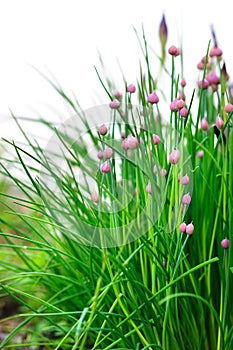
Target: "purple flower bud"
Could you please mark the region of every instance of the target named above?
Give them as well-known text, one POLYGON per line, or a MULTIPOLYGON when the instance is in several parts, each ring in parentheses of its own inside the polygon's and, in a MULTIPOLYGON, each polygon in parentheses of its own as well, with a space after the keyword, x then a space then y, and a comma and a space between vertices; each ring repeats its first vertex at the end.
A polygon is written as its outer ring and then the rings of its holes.
POLYGON ((186 228, 186 232, 189 236, 190 235, 193 233, 194 229, 194 225, 191 223, 187 225, 186 228))
POLYGON ((162 47, 164 47, 167 41, 168 33, 167 25, 166 23, 165 16, 163 13, 162 19, 160 23, 159 30, 159 37, 162 47))
POLYGON ((169 162, 174 165, 174 164, 178 163, 178 162, 180 158, 180 154, 179 150, 175 149, 176 150, 173 150, 171 154, 169 156, 169 162))
POLYGON ((159 101, 159 99, 155 91, 152 92, 152 93, 148 95, 147 99, 148 103, 153 104, 157 104, 159 101))
POLYGON ((182 203, 186 205, 189 205, 191 202, 191 197, 189 193, 185 194, 182 198, 182 203))
POLYGON ((226 238, 222 240, 221 243, 222 248, 227 249, 229 248, 230 244, 230 240, 226 238))

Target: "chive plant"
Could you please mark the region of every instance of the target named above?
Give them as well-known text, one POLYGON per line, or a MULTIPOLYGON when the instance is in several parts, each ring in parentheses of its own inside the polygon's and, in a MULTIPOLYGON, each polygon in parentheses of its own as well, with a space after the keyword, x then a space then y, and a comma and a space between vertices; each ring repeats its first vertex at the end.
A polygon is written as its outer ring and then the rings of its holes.
POLYGON ((11 114, 26 140, 20 143, 4 139, 13 156, 8 153, 1 159, 1 174, 12 191, 1 191, 1 204, 4 208, 1 218, 1 258, 0 262, 1 298, 8 296, 20 304, 19 312, 2 320, 3 338, 1 348, 56 349, 122 349, 139 350, 152 349, 191 350, 206 349, 229 350, 233 349, 233 309, 231 298, 233 292, 232 261, 233 209, 233 176, 232 97, 229 91, 229 79, 221 50, 218 46, 214 35, 197 67, 197 81, 190 96, 186 96, 186 81, 183 76, 183 50, 175 46, 166 47, 168 32, 164 15, 159 30, 162 51, 161 58, 148 45, 144 31, 137 35, 145 60, 145 73, 140 66, 139 76, 134 83, 124 81, 122 92, 116 91, 114 83, 96 69, 99 80, 106 93, 106 104, 83 112, 76 98, 68 96, 62 88, 46 78, 72 110, 72 116, 59 127, 42 118, 32 121, 46 127, 53 136, 46 147, 42 147, 38 140, 27 134, 21 126, 21 118, 11 114), (160 89, 160 82, 164 76, 170 80, 170 90, 166 93, 160 89), (171 116, 166 119, 160 104, 163 99, 171 116), (160 71, 158 80, 152 68, 157 65, 160 71))

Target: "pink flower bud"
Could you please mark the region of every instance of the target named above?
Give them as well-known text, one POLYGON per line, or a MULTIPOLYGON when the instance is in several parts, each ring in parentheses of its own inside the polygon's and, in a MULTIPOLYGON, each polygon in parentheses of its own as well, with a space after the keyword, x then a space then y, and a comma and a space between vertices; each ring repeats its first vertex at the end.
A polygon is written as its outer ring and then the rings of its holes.
POLYGON ((110 159, 111 158, 113 154, 113 150, 110 148, 108 147, 104 149, 103 153, 103 157, 107 159, 110 159))
POLYGON ((99 195, 98 191, 94 189, 92 192, 91 197, 91 198, 94 203, 98 203, 99 201, 99 195))
POLYGON ((209 84, 218 84, 220 81, 219 75, 218 77, 214 70, 212 70, 212 71, 208 73, 205 77, 206 80, 208 80, 209 84))
POLYGON ((152 194, 151 183, 148 183, 147 187, 146 185, 146 192, 150 194, 152 194))
POLYGON ((99 153, 98 151, 97 157, 100 159, 104 158, 103 157, 103 152, 101 150, 99 153))
POLYGON ((226 113, 228 113, 232 112, 233 108, 233 104, 230 103, 226 104, 226 105, 224 109, 226 113))
POLYGON ((175 149, 176 150, 173 150, 171 154, 169 156, 169 160, 171 164, 175 164, 178 163, 178 162, 180 158, 180 154, 179 150, 175 149))
POLYGON ((166 169, 162 168, 161 170, 160 168, 160 175, 162 176, 166 176, 167 174, 167 173, 166 169))
POLYGON ((180 182, 180 176, 181 176, 179 172, 178 174, 178 182, 180 182))
POLYGON ((109 105, 111 109, 118 109, 120 106, 120 102, 116 99, 112 101, 111 101, 109 105))
POLYGON ((157 145, 160 141, 160 137, 158 135, 154 134, 152 136, 154 144, 155 145, 157 145))
POLYGON ((180 100, 178 99, 176 103, 176 106, 179 110, 183 108, 185 104, 185 103, 181 98, 180 100))
POLYGON ((180 109, 179 113, 181 117, 186 118, 188 114, 188 109, 184 107, 181 109, 180 109))
POLYGON ((130 93, 134 93, 136 90, 136 86, 134 84, 130 84, 129 86, 128 84, 127 91, 130 93))
POLYGON ((153 168, 153 173, 156 174, 157 174, 157 166, 155 164, 153 168))
POLYGON ((138 145, 138 141, 137 138, 130 134, 127 138, 128 148, 131 149, 136 149, 138 145))
POLYGON ((186 232, 189 236, 190 235, 193 233, 194 229, 194 225, 191 223, 187 225, 186 228, 186 232))
POLYGON ((121 134, 121 138, 124 139, 125 139, 125 131, 122 131, 121 134))
POLYGON ((208 130, 209 126, 208 122, 207 121, 206 117, 205 117, 201 119, 200 126, 201 130, 205 131, 208 130))
POLYGON ((122 149, 124 150, 128 150, 129 149, 128 144, 128 140, 126 139, 125 138, 122 142, 122 149))
POLYGON ((186 82, 184 78, 183 78, 180 83, 181 87, 185 87, 186 86, 186 82))
POLYGON ((152 93, 148 95, 147 99, 148 103, 153 104, 157 104, 159 101, 159 99, 155 91, 152 92, 152 93))
POLYGON ((173 45, 168 49, 168 53, 173 56, 175 57, 179 55, 180 54, 180 50, 175 46, 173 45))
POLYGON ((223 128, 224 124, 224 122, 222 118, 218 115, 216 118, 216 125, 219 130, 221 130, 223 128))
POLYGON ((204 79, 204 81, 200 80, 199 82, 198 80, 198 87, 201 89, 207 89, 209 85, 209 83, 207 79, 204 79))
POLYGON ((105 135, 107 134, 108 130, 107 126, 104 124, 103 124, 99 127, 99 131, 100 135, 104 136, 105 135))
POLYGON ((201 159, 201 157, 202 159, 204 155, 204 151, 202 150, 200 150, 199 152, 198 150, 197 157, 201 159))
POLYGON ((185 194, 182 198, 182 203, 186 205, 189 205, 191 202, 191 197, 189 193, 185 194))
POLYGON ((116 91, 114 95, 115 95, 115 96, 118 100, 121 99, 122 95, 121 92, 117 91, 116 91))
POLYGON ((180 232, 183 233, 186 231, 186 225, 184 222, 180 224, 179 229, 180 232))
POLYGON ((230 244, 230 240, 226 238, 222 240, 221 243, 222 248, 227 249, 229 248, 230 244))
POLYGON ((223 53, 221 49, 216 46, 214 46, 210 51, 209 56, 211 57, 215 56, 216 57, 221 57, 223 53))
POLYGON ((110 170, 110 165, 107 161, 103 163, 100 168, 101 172, 105 174, 109 172, 110 170))
POLYGON ((182 179, 182 185, 187 185, 189 182, 189 177, 187 174, 183 176, 182 179))
POLYGON ((178 111, 178 108, 177 103, 178 99, 177 98, 173 100, 170 105, 170 110, 173 111, 178 111))

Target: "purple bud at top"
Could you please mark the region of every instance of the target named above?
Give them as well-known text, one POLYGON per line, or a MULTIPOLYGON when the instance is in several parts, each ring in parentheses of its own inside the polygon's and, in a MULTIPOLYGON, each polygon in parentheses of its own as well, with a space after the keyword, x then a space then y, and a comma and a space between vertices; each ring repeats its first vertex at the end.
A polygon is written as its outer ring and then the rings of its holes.
POLYGON ((162 19, 160 23, 159 30, 159 38, 162 46, 164 47, 167 41, 168 33, 167 25, 166 23, 165 16, 163 13, 162 19))
POLYGON ((155 145, 157 145, 160 141, 160 137, 158 135, 154 134, 152 136, 154 144, 155 145))
POLYGON ((216 118, 216 125, 219 130, 221 130, 223 128, 224 124, 224 122, 222 118, 218 115, 216 118))
POLYGON ((191 197, 189 193, 185 194, 182 198, 182 203, 186 205, 189 205, 191 202, 191 197))
POLYGON ((201 119, 200 126, 201 130, 205 131, 209 129, 209 125, 207 121, 206 117, 205 117, 201 119))
POLYGON ((151 183, 148 183, 147 187, 146 185, 146 192, 150 194, 152 194, 151 183))
POLYGON ((187 174, 183 176, 182 179, 182 185, 187 185, 189 182, 189 177, 187 174))
POLYGON ((222 68, 221 69, 221 75, 225 80, 226 81, 230 80, 228 79, 230 78, 228 72, 227 74, 226 65, 224 61, 222 68))
POLYGON ((179 229, 180 232, 183 233, 186 231, 186 225, 184 222, 180 224, 179 229))
POLYGON ((204 151, 202 150, 200 150, 199 152, 198 150, 197 157, 201 159, 201 157, 202 159, 204 155, 204 151))
POLYGON ((180 109, 179 113, 181 117, 186 118, 188 114, 188 109, 184 107, 181 109, 180 109))
POLYGON ((109 105, 111 109, 118 109, 120 106, 120 102, 116 99, 112 101, 111 101, 109 105))
POLYGON ((221 243, 222 248, 227 249, 229 248, 230 244, 230 240, 226 238, 222 240, 221 243))
POLYGON ((100 168, 101 172, 105 174, 109 172, 110 170, 110 165, 107 161, 103 163, 100 168))
POLYGON ((201 89, 207 89, 209 85, 209 83, 207 79, 204 79, 204 81, 200 80, 199 82, 198 80, 198 87, 201 89))
POLYGON ((134 93, 136 90, 136 86, 134 84, 130 84, 129 86, 128 84, 127 91, 130 93, 134 93))
POLYGON ((152 93, 148 95, 147 99, 148 103, 155 104, 157 104, 159 101, 159 99, 155 91, 152 92, 152 93))
POLYGON ((107 134, 108 130, 107 126, 104 124, 99 127, 99 131, 100 135, 104 136, 105 135, 107 134))
POLYGON ((233 104, 229 103, 227 104, 226 105, 224 109, 226 113, 231 113, 233 109, 233 104))
POLYGON ((186 228, 186 232, 189 236, 190 235, 193 233, 194 229, 194 225, 191 223, 187 225, 186 228))
POLYGON ((176 150, 173 150, 171 154, 169 156, 169 162, 174 165, 174 164, 178 163, 178 162, 180 158, 180 154, 179 150, 175 149, 176 150))

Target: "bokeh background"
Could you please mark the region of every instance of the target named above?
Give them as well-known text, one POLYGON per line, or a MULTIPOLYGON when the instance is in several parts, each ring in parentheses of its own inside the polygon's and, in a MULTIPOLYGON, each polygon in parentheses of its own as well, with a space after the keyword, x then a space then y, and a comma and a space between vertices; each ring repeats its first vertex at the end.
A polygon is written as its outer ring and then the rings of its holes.
POLYGON ((169 0, 164 1, 148 0, 141 1, 125 0, 110 1, 104 0, 93 1, 65 0, 9 0, 0 2, 0 115, 1 121, 0 136, 13 138, 17 138, 17 129, 10 116, 10 109, 15 115, 36 116, 41 116, 54 119, 67 117, 66 108, 62 100, 36 70, 38 70, 47 76, 53 75, 68 94, 75 93, 82 107, 86 109, 109 101, 98 80, 94 66, 101 70, 99 59, 100 52, 108 74, 113 77, 119 89, 123 89, 122 76, 119 67, 119 62, 126 78, 129 83, 135 83, 139 73, 140 50, 134 28, 140 33, 143 24, 149 44, 153 45, 154 50, 160 52, 160 47, 158 35, 158 28, 163 13, 165 14, 168 27, 168 46, 174 44, 178 46, 182 43, 184 54, 184 75, 189 85, 193 88, 198 74, 196 66, 201 57, 205 55, 208 42, 211 38, 210 24, 214 25, 219 45, 222 49, 229 74, 233 76, 232 32, 232 13, 230 1, 201 1, 169 0))

